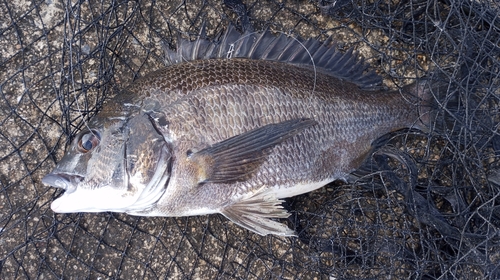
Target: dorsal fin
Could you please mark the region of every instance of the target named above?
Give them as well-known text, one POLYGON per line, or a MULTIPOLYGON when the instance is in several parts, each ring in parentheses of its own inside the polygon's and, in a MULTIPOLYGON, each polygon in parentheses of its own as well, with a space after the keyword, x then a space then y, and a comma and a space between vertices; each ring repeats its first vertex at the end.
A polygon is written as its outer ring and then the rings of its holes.
POLYGON ((198 37, 195 41, 179 38, 177 45, 177 51, 166 49, 166 66, 183 62, 197 60, 223 58, 244 58, 276 61, 310 67, 314 65, 318 70, 340 79, 346 80, 366 89, 379 87, 382 83, 382 79, 373 71, 367 71, 368 65, 362 60, 358 60, 358 55, 351 49, 344 53, 337 50, 332 43, 331 37, 322 43, 315 39, 304 40, 289 37, 284 34, 276 36, 268 30, 261 32, 247 32, 242 34, 232 25, 218 35, 218 39, 212 42, 206 39, 205 27, 203 26, 198 37))

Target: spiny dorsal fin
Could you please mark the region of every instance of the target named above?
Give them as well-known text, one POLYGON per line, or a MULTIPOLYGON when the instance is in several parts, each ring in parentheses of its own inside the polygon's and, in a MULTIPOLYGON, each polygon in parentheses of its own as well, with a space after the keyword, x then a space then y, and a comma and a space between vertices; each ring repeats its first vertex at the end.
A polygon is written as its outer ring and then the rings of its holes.
POLYGON ((205 28, 202 27, 197 40, 191 41, 179 38, 176 51, 166 50, 166 66, 188 61, 208 59, 243 58, 276 61, 310 67, 314 65, 317 69, 334 77, 348 81, 366 89, 379 87, 382 83, 382 79, 373 71, 367 71, 368 65, 362 60, 358 60, 358 55, 351 49, 344 53, 339 51, 335 48, 331 38, 322 43, 315 39, 304 40, 299 38, 293 38, 283 34, 276 36, 268 30, 261 32, 248 32, 241 34, 231 25, 224 32, 219 34, 217 40, 213 42, 206 39, 205 28))
POLYGON ((264 126, 227 139, 188 156, 190 161, 195 165, 199 175, 198 182, 201 184, 210 182, 215 183, 229 183, 246 180, 264 161, 268 153, 269 149, 291 137, 303 130, 317 123, 316 121, 305 118, 301 118, 264 126))

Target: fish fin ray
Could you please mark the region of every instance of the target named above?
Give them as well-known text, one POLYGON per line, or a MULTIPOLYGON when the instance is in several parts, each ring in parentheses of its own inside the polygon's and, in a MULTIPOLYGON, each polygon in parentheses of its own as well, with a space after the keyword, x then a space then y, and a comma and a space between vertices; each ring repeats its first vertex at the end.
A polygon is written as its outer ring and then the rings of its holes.
POLYGON ((165 48, 165 62, 166 66, 200 59, 241 58, 258 59, 283 62, 303 66, 314 66, 336 77, 353 83, 364 89, 379 89, 382 84, 382 78, 373 71, 368 71, 368 65, 362 60, 358 59, 359 54, 350 49, 344 53, 337 49, 331 37, 322 43, 315 39, 305 40, 301 38, 293 38, 283 33, 277 36, 268 29, 261 32, 246 32, 242 34, 231 24, 224 32, 219 33, 215 40, 211 41, 207 39, 204 25, 197 39, 193 41, 179 37, 176 51, 165 48))
POLYGON ((281 206, 282 200, 277 199, 271 195, 260 194, 248 199, 235 203, 224 208, 221 212, 222 214, 233 222, 249 230, 264 236, 270 234, 282 236, 296 236, 295 232, 283 223, 271 220, 271 218, 287 218, 290 214, 281 206))
POLYGON ((268 155, 269 149, 279 144, 303 130, 317 123, 316 121, 306 118, 300 118, 264 126, 224 140, 193 154, 188 157, 196 165, 199 171, 199 183, 230 183, 247 180, 257 169, 264 161, 268 155))

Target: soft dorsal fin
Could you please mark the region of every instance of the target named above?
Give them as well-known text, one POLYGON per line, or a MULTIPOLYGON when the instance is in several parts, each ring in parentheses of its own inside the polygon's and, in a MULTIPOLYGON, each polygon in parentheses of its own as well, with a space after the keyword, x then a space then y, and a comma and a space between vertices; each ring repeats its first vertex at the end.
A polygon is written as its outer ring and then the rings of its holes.
POLYGON ((194 60, 233 58, 243 58, 276 61, 303 66, 314 66, 319 70, 340 79, 346 80, 366 89, 379 87, 382 83, 382 79, 373 71, 367 71, 368 65, 362 60, 358 60, 358 55, 351 49, 344 53, 339 51, 335 48, 331 38, 322 43, 315 39, 304 40, 299 38, 293 38, 283 34, 276 36, 268 30, 261 32, 248 32, 241 34, 231 25, 224 32, 217 35, 218 39, 212 42, 206 39, 205 28, 202 28, 197 40, 193 41, 178 38, 177 51, 166 49, 166 66, 194 60))

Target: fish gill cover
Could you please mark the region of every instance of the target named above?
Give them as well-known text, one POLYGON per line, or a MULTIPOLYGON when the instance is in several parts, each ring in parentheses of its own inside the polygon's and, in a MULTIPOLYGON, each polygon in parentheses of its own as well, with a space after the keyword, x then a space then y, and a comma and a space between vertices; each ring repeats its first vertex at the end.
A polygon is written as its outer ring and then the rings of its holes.
POLYGON ((0 279, 62 279, 85 278, 175 279, 224 278, 264 279, 357 278, 384 279, 389 277, 419 279, 500 279, 500 167, 499 108, 500 86, 500 8, 496 1, 354 1, 209 1, 33 1, 0 2, 0 279), (427 133, 406 130, 389 135, 377 142, 379 148, 355 174, 358 180, 351 184, 336 182, 314 192, 288 199, 285 206, 293 214, 286 223, 300 235, 293 238, 257 235, 241 228, 219 215, 198 216, 185 218, 139 217, 113 213, 89 214, 53 214, 49 205, 62 192, 41 184, 40 180, 61 159, 65 145, 103 105, 103 101, 136 79, 165 65, 165 48, 175 47, 178 36, 194 39, 204 23, 211 38, 232 24, 243 31, 269 29, 294 36, 324 40, 331 36, 339 50, 346 51, 352 46, 391 89, 401 87, 420 77, 436 80, 443 85, 434 97, 437 105, 436 128, 427 133))

